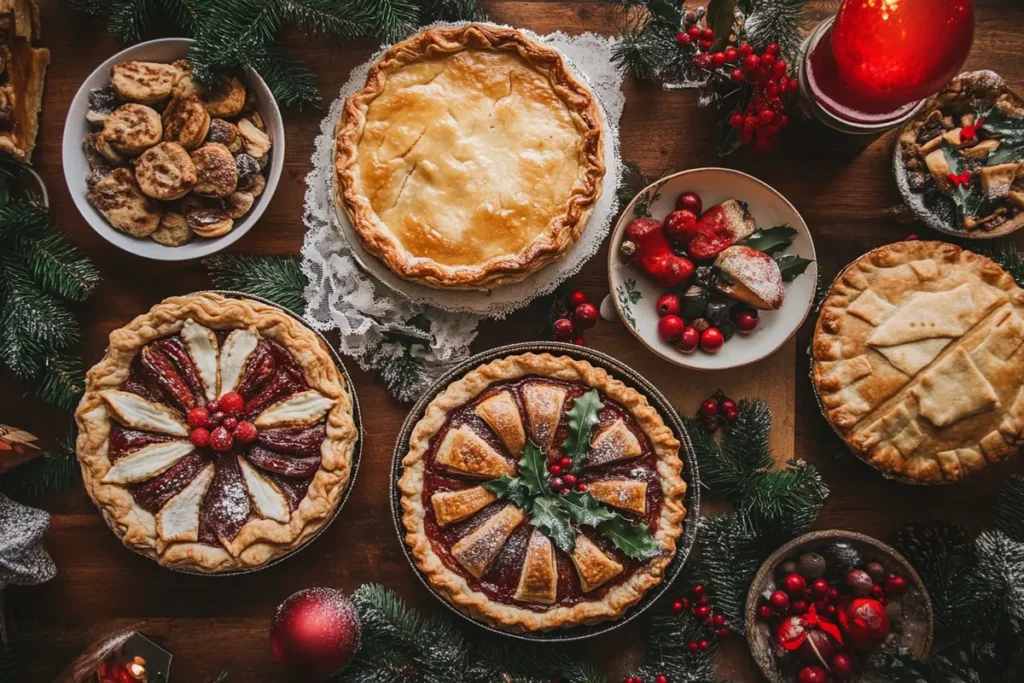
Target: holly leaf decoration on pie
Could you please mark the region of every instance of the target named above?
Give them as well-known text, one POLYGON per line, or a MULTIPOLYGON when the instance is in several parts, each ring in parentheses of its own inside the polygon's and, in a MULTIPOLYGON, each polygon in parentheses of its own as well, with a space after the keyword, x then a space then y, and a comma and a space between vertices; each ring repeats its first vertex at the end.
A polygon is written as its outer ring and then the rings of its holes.
POLYGON ((572 491, 560 497, 559 501, 577 524, 599 528, 602 523, 610 521, 618 516, 616 513, 606 508, 588 492, 572 491))
POLYGON ((482 487, 499 498, 507 499, 511 501, 521 508, 528 509, 532 499, 529 487, 519 477, 513 478, 506 474, 500 478, 482 483, 482 487))
POLYGON ((532 497, 547 495, 550 491, 550 476, 546 471, 544 455, 535 443, 529 441, 525 446, 519 462, 519 479, 532 497))
POLYGON ((658 543, 653 537, 647 524, 642 522, 635 524, 621 515, 615 514, 614 518, 602 523, 598 528, 602 535, 609 540, 621 551, 629 557, 640 560, 647 560, 661 555, 663 551, 658 543))
POLYGON ((560 497, 550 496, 542 496, 533 500, 530 510, 530 519, 534 526, 551 539, 557 547, 565 552, 570 553, 574 551, 576 546, 575 539, 576 534, 570 523, 570 515, 561 504, 560 497))
POLYGON ((563 443, 563 447, 567 456, 572 460, 573 469, 579 469, 586 465, 587 456, 590 446, 591 437, 594 426, 598 423, 600 412, 603 407, 599 393, 596 389, 592 389, 574 400, 573 406, 566 415, 570 427, 569 435, 563 443))

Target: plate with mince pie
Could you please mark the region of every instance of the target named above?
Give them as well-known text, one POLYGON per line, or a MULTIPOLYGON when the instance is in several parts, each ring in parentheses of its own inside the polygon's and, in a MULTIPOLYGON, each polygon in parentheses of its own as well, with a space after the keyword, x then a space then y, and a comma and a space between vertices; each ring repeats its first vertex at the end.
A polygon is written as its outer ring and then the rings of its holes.
POLYGON ((854 453, 887 476, 911 483, 931 484, 955 482, 986 469, 1018 452, 1024 433, 1024 292, 1007 272, 991 260, 951 244, 935 241, 903 241, 877 248, 847 266, 831 286, 821 306, 812 341, 812 380, 825 417, 854 453))
POLYGON ((253 299, 206 292, 169 298, 111 334, 106 356, 88 372, 86 390, 76 413, 78 427, 77 452, 85 488, 116 535, 132 550, 174 570, 218 576, 260 569, 286 557, 309 543, 331 522, 344 501, 358 464, 360 433, 355 395, 344 369, 324 340, 297 318, 275 306, 253 299))
POLYGON ((692 450, 676 412, 654 387, 632 370, 604 354, 564 343, 505 346, 473 357, 441 378, 410 412, 395 448, 392 506, 396 527, 408 559, 425 585, 453 611, 490 630, 527 639, 573 640, 603 633, 635 617, 661 595, 682 568, 696 535, 699 484, 692 450))
POLYGON ((190 40, 162 39, 136 45, 107 60, 91 74, 74 98, 65 126, 63 153, 65 176, 77 207, 89 223, 104 238, 127 251, 156 260, 182 260, 198 258, 223 249, 246 233, 261 216, 276 186, 283 165, 284 137, 280 112, 265 82, 252 70, 224 77, 213 87, 195 81, 187 56, 190 40))

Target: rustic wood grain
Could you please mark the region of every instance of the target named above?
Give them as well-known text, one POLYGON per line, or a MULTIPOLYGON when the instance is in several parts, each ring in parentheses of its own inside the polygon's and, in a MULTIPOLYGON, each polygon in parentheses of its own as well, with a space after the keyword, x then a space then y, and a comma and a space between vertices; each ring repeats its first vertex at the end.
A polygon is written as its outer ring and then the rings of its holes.
MULTIPOLYGON (((80 489, 39 502, 54 515, 47 544, 60 569, 57 578, 40 588, 8 588, 5 595, 10 627, 21 642, 26 666, 20 681, 47 683, 96 636, 134 623, 175 652, 173 681, 204 683, 226 668, 235 682, 258 683, 284 680, 270 653, 266 628, 277 604, 295 590, 320 584, 350 591, 367 581, 381 581, 424 609, 438 609, 402 558, 388 513, 388 469, 394 439, 405 412, 373 377, 349 363, 367 426, 363 462, 351 499, 339 520, 316 542, 290 561, 256 574, 223 580, 174 574, 123 548, 80 489)), ((891 136, 856 154, 832 155, 797 144, 774 156, 758 158, 743 154, 719 160, 709 139, 715 113, 697 108, 694 94, 629 83, 621 137, 623 156, 650 174, 708 165, 728 165, 765 180, 790 199, 804 217, 815 237, 822 278, 832 278, 844 264, 876 245, 926 231, 920 224, 901 224, 889 210, 900 201, 889 171, 891 136)), ((991 498, 1002 476, 1024 469, 1017 461, 966 484, 952 487, 914 487, 888 482, 852 458, 835 460, 824 448, 828 441, 807 382, 806 346, 812 322, 808 321, 796 338, 768 360, 745 370, 712 374, 682 370, 654 358, 621 327, 603 323, 589 337, 590 344, 635 366, 686 411, 692 412, 700 398, 719 386, 735 397, 756 396, 768 399, 776 413, 775 449, 778 459, 800 456, 818 465, 833 491, 818 528, 843 527, 885 538, 909 519, 954 516, 976 529, 988 523, 991 498)), ((157 263, 130 256, 106 244, 78 215, 62 177, 60 144, 70 100, 91 70, 120 48, 103 29, 56 0, 42 0, 43 43, 52 50, 36 165, 48 184, 54 216, 70 239, 94 259, 105 278, 92 298, 76 308, 84 330, 78 351, 89 365, 102 357, 108 333, 165 297, 210 287, 203 265, 157 263)), ((313 145, 324 109, 286 112, 287 152, 282 181, 260 224, 232 249, 239 252, 296 255, 302 242, 301 206, 313 145)), ((615 33, 617 14, 608 4, 594 0, 484 0, 492 19, 540 31, 615 33)), ((993 68, 1024 92, 1024 66, 1021 62, 1024 10, 1004 0, 978 0, 977 38, 967 68, 993 68)), ((318 75, 327 101, 375 48, 370 42, 340 46, 310 42, 297 35, 287 37, 318 75)), ((26 388, 0 378, 0 420, 40 435, 45 446, 60 436, 68 418, 32 399, 21 400, 26 388)), ((588 645, 615 681, 643 651, 643 624, 623 628, 588 645)), ((536 304, 502 322, 485 322, 474 349, 536 338, 541 314, 536 304)), ((728 642, 720 667, 722 675, 747 682, 760 679, 741 639, 728 642)), ((572 282, 595 300, 607 291, 604 250, 572 282)), ((813 1, 815 17, 826 16, 835 3, 813 1)))

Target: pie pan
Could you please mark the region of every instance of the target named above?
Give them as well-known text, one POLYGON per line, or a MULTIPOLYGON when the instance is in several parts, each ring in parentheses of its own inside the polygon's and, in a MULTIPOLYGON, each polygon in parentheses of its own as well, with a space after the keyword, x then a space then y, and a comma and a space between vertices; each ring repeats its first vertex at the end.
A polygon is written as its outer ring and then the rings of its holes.
POLYGON ((65 122, 62 146, 62 159, 65 180, 75 205, 87 223, 103 238, 120 249, 145 258, 167 261, 176 261, 196 259, 215 253, 236 242, 256 224, 270 202, 283 169, 285 146, 285 135, 280 110, 268 86, 255 71, 247 69, 242 79, 247 88, 251 88, 258 102, 257 109, 265 121, 272 143, 267 166, 264 170, 266 183, 263 193, 257 197, 248 213, 236 220, 232 230, 221 237, 205 238, 194 236, 189 243, 176 247, 164 246, 148 238, 137 238, 114 228, 107 220, 87 199, 88 188, 85 182, 90 170, 83 147, 84 137, 92 130, 86 119, 90 91, 110 85, 111 66, 121 62, 135 60, 169 63, 186 57, 192 41, 184 38, 164 38, 137 44, 116 54, 99 65, 82 84, 72 101, 65 122))
MULTIPOLYGON (((757 618, 757 611, 763 595, 775 589, 775 569, 783 560, 808 552, 815 552, 831 543, 844 543, 853 547, 866 562, 876 561, 882 564, 888 572, 898 573, 907 580, 908 590, 901 598, 902 617, 899 628, 894 627, 891 632, 896 634, 896 646, 908 648, 913 657, 920 659, 926 658, 932 646, 934 626, 933 608, 925 585, 909 562, 893 548, 870 536, 846 530, 822 530, 808 533, 790 541, 774 552, 762 565, 756 575, 748 593, 745 609, 745 631, 750 650, 764 677, 772 683, 793 683, 795 677, 786 677, 780 672, 774 653, 774 636, 767 624, 757 618)), ((853 676, 853 681, 868 680, 864 675, 853 676)))
MULTIPOLYGON (((358 400, 351 377, 338 353, 321 333, 308 326, 300 317, 271 301, 261 297, 232 290, 203 290, 195 294, 209 293, 231 298, 250 299, 276 308, 295 319, 314 333, 331 356, 342 375, 352 402, 352 414, 356 428, 357 438, 353 448, 351 470, 349 479, 331 515, 306 542, 287 553, 273 559, 258 567, 220 572, 205 572, 175 567, 163 566, 165 568, 178 573, 207 577, 217 577, 234 576, 261 571, 288 559, 313 543, 336 519, 350 496, 359 468, 363 443, 363 430, 358 400)), ((158 558, 143 555, 156 563, 158 558)))
POLYGON ((391 471, 391 513, 398 540, 406 559, 420 581, 444 606, 463 619, 493 633, 522 640, 540 642, 565 642, 582 640, 612 631, 639 616, 666 592, 682 570, 695 542, 700 511, 700 483, 696 459, 692 446, 677 412, 670 403, 651 383, 625 364, 599 351, 574 345, 555 342, 529 342, 503 346, 478 354, 454 367, 431 385, 410 411, 400 430, 393 455, 391 471), (458 609, 439 592, 419 569, 405 540, 407 531, 403 523, 402 495, 397 485, 403 474, 402 460, 408 452, 410 435, 431 401, 452 383, 480 365, 508 356, 523 353, 552 353, 586 361, 605 370, 615 378, 645 395, 681 444, 680 457, 684 464, 682 476, 688 486, 684 502, 687 510, 681 535, 676 541, 676 555, 666 569, 663 580, 651 589, 619 619, 591 625, 574 626, 550 631, 522 632, 504 631, 472 618, 458 609))

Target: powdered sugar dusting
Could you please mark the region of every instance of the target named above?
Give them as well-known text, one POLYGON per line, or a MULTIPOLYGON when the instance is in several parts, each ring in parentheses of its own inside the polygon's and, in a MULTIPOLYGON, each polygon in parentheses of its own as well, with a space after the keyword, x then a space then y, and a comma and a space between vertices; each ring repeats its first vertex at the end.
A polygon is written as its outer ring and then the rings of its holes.
POLYGON ((745 286, 773 309, 777 309, 782 303, 785 293, 784 282, 777 262, 770 255, 747 246, 732 246, 723 251, 718 259, 717 265, 728 277, 745 286))

